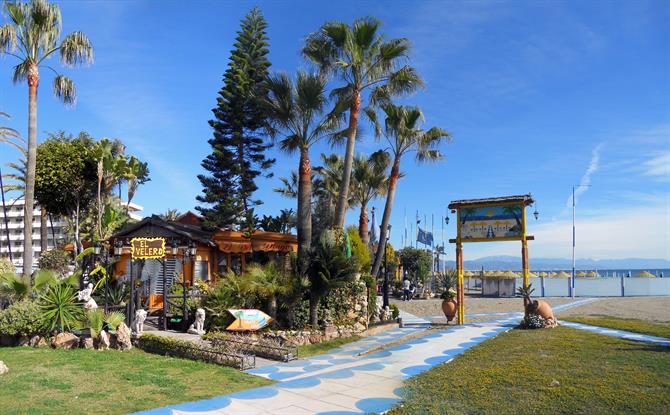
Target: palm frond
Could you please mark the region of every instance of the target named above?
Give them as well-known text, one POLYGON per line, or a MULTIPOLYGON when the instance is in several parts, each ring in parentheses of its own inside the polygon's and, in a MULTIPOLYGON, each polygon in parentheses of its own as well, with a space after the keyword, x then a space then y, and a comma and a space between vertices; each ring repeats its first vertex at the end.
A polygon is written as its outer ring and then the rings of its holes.
POLYGON ((67 105, 73 105, 76 101, 76 89, 73 81, 69 78, 63 75, 59 75, 54 78, 53 91, 56 96, 60 99, 67 105))
POLYGON ((84 33, 79 31, 75 31, 65 36, 60 46, 60 58, 62 63, 67 66, 73 67, 84 63, 88 64, 93 63, 94 55, 92 43, 84 33))
POLYGON ((14 25, 8 23, 0 27, 0 53, 4 53, 16 50, 17 44, 17 40, 16 29, 14 25))

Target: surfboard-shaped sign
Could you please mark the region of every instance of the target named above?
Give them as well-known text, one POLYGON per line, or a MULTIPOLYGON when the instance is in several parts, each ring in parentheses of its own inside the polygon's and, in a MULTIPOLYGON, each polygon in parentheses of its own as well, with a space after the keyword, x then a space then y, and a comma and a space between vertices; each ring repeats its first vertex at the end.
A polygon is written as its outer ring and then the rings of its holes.
POLYGON ((226 330, 235 331, 253 331, 261 329, 271 322, 272 318, 268 315, 260 310, 254 309, 228 309, 228 311, 237 319, 227 327, 226 330))

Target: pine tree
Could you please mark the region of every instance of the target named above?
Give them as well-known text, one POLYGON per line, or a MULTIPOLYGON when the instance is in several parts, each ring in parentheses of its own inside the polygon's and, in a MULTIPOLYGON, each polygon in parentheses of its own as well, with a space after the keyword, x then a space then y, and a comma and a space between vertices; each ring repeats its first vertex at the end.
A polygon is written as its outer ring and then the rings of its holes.
POLYGON ((196 198, 202 205, 196 208, 204 217, 206 225, 214 227, 231 227, 235 225, 240 229, 248 229, 255 225, 254 207, 261 204, 261 200, 254 200, 253 195, 257 188, 255 181, 259 175, 272 176, 267 173, 276 160, 265 157, 269 146, 262 136, 265 120, 260 105, 261 100, 267 95, 267 80, 270 64, 268 57, 268 38, 265 31, 267 24, 258 8, 254 8, 242 21, 224 78, 224 84, 217 99, 217 107, 213 109, 214 119, 209 122, 213 129, 213 137, 208 141, 212 148, 212 153, 203 160, 202 165, 210 174, 197 176, 203 186, 203 194, 196 198))

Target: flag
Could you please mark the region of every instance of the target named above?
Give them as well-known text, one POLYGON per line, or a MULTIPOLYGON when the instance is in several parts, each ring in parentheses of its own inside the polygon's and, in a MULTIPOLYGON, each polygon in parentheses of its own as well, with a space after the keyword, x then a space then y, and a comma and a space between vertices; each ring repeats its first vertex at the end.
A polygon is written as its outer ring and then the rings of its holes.
POLYGON ((369 235, 369 244, 371 245, 375 243, 377 238, 377 227, 375 213, 375 209, 373 206, 372 211, 372 216, 369 235))
POLYGON ((417 238, 417 242, 421 243, 425 245, 432 245, 433 243, 433 233, 424 230, 419 227, 418 229, 417 238))

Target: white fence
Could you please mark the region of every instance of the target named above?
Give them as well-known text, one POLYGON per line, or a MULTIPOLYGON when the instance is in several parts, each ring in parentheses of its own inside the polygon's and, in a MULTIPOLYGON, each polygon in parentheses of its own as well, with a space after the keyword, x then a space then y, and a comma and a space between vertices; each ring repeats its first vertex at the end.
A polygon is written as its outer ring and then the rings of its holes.
MULTIPOLYGON (((575 296, 584 297, 640 296, 670 296, 670 278, 618 277, 605 277, 591 278, 575 277, 575 296)), ((549 278, 537 277, 530 278, 530 282, 535 290, 533 295, 544 297, 566 297, 571 296, 571 278, 549 278)), ((487 295, 504 297, 513 296, 517 288, 523 286, 523 279, 519 278, 506 280, 502 279, 485 278, 482 285, 483 289, 483 295, 487 295)))

